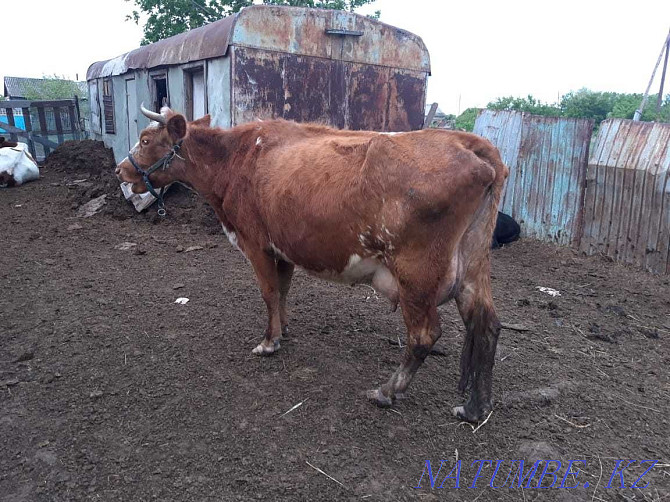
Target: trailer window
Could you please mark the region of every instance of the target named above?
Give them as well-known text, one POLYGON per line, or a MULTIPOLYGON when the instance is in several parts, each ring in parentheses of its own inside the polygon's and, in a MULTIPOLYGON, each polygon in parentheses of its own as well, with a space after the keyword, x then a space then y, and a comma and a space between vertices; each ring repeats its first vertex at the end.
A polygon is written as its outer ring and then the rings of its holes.
POLYGON ((111 79, 108 78, 103 80, 103 106, 104 110, 105 132, 108 134, 115 134, 114 112, 113 91, 113 83, 111 79))

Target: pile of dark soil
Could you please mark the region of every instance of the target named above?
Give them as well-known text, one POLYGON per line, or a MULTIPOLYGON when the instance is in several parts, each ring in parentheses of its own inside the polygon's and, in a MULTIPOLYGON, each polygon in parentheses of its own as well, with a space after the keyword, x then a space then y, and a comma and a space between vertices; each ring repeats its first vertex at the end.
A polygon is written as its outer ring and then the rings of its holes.
POLYGON ((82 174, 87 173, 92 176, 104 174, 113 174, 116 165, 113 154, 111 149, 106 148, 102 142, 93 140, 83 140, 79 141, 67 141, 63 143, 48 156, 43 167, 59 172, 75 173, 82 174))
POLYGON ((75 211, 92 199, 106 195, 106 203, 101 212, 116 219, 123 220, 131 218, 137 218, 151 221, 155 223, 171 224, 198 223, 209 229, 211 233, 220 233, 220 227, 212 210, 200 196, 183 185, 175 184, 164 194, 169 215, 164 218, 159 217, 155 207, 150 207, 142 213, 137 213, 132 205, 124 197, 115 174, 116 164, 112 150, 106 147, 103 142, 91 140, 67 141, 62 144, 47 157, 43 169, 64 174, 63 183, 68 189, 68 197, 71 209, 75 211))

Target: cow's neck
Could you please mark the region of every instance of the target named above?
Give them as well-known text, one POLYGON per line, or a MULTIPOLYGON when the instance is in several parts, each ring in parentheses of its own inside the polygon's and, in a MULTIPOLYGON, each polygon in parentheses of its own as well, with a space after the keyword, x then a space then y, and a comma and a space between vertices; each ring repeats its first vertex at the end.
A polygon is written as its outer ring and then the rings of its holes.
POLYGON ((182 150, 186 163, 181 180, 189 184, 212 205, 217 212, 219 206, 230 186, 235 173, 234 167, 235 157, 239 154, 241 138, 231 130, 224 131, 216 128, 198 128, 189 129, 189 134, 183 139, 182 150))

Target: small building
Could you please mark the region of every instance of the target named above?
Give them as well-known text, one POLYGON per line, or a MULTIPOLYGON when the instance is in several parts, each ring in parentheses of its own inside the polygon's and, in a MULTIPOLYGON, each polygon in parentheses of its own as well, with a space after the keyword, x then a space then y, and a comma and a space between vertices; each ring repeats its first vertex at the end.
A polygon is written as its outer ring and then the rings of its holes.
POLYGON ((370 18, 349 12, 308 8, 253 5, 234 15, 204 26, 134 50, 113 59, 92 64, 87 73, 91 110, 91 137, 105 141, 119 161, 137 141, 138 133, 149 122, 139 111, 140 103, 157 112, 163 104, 184 113, 190 121, 209 112, 214 126, 229 127, 257 119, 278 118, 326 123, 340 128, 397 131, 419 129, 423 126, 426 86, 430 70, 429 55, 420 37, 370 18))
POLYGON ((3 78, 4 96, 7 100, 38 100, 71 99, 76 93, 80 98, 87 95, 86 82, 81 82, 54 78, 44 78, 46 79, 6 76, 3 78), (53 81, 59 84, 55 90, 49 83, 53 81), (60 91, 62 95, 53 96, 60 91))

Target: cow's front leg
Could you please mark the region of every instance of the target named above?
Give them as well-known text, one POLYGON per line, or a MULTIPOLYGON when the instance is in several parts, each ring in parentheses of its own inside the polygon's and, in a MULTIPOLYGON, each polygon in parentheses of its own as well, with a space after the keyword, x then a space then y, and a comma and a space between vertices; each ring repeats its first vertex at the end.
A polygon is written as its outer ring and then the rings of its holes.
POLYGON ((280 296, 279 303, 279 309, 282 335, 288 335, 288 322, 286 308, 286 303, 288 292, 290 288, 292 278, 294 270, 294 264, 281 259, 277 260, 277 269, 278 275, 280 296))
POLYGON ((259 284, 262 296, 266 304, 268 315, 268 324, 262 341, 252 352, 258 355, 268 355, 273 353, 280 348, 280 340, 282 326, 280 314, 280 283, 276 260, 263 251, 260 247, 253 250, 247 250, 247 256, 253 267, 259 284))
POLYGON ((425 298, 414 301, 401 299, 401 305, 405 322, 408 330, 407 345, 404 351, 402 363, 386 383, 379 388, 368 392, 368 397, 379 406, 384 407, 391 406, 396 398, 405 392, 417 370, 422 364, 441 334, 437 309, 435 300, 425 303, 425 298))

